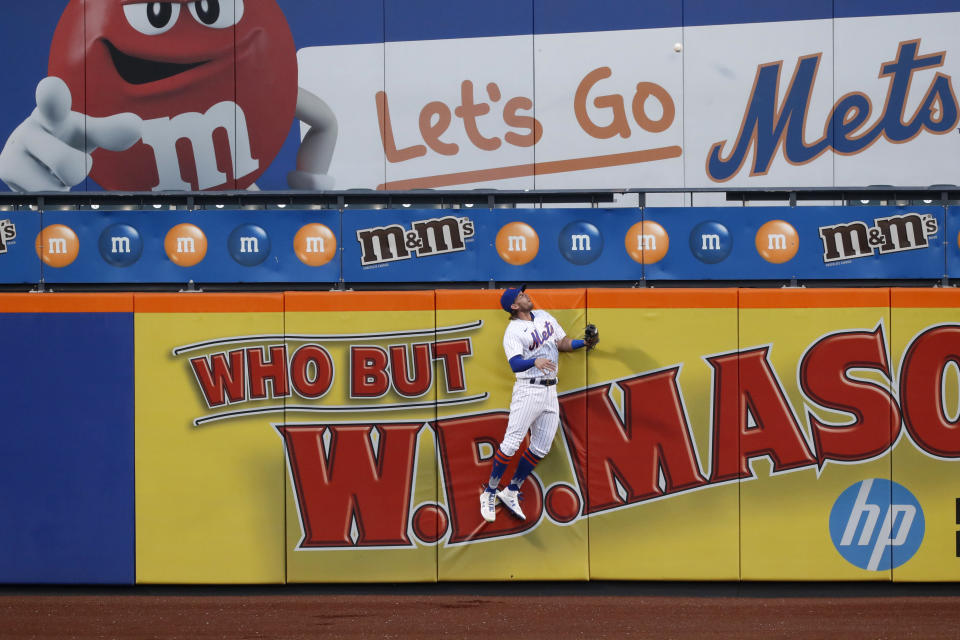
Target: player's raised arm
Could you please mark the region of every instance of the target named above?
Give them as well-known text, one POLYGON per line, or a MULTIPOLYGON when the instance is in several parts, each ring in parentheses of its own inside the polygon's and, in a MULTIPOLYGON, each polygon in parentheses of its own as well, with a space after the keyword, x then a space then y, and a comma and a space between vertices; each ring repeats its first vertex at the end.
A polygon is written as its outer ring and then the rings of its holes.
POLYGON ((568 336, 564 336, 556 340, 558 350, 562 352, 570 352, 581 348, 586 347, 588 351, 593 349, 599 341, 599 332, 596 326, 592 324, 588 324, 585 329, 584 335, 583 339, 572 339, 568 336))

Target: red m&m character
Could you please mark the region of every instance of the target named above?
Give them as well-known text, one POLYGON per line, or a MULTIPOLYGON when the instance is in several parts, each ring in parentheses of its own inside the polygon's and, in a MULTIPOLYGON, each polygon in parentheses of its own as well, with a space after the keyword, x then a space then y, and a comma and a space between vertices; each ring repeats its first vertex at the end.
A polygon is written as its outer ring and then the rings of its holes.
POLYGON ((136 2, 125 0, 71 0, 60 19, 50 48, 49 75, 37 85, 37 108, 11 135, 0 156, 0 179, 19 191, 67 190, 88 176, 110 191, 246 189, 268 168, 282 146, 296 117, 311 125, 298 155, 298 167, 287 176, 293 188, 329 189, 333 181, 326 175, 336 138, 336 119, 323 100, 298 88, 296 51, 286 19, 274 0, 216 0, 136 2))

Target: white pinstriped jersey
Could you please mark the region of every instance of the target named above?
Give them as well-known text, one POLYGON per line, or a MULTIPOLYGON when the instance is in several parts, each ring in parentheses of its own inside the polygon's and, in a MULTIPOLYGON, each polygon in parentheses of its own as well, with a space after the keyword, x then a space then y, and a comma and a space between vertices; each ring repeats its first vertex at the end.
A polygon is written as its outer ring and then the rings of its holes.
MULTIPOLYGON (((566 336, 564 330, 552 315, 545 311, 539 310, 533 310, 531 321, 515 318, 510 321, 505 331, 503 342, 505 354, 508 361, 518 354, 525 359, 546 358, 558 365, 558 350, 556 341, 566 336)), ((556 377, 557 373, 547 374, 532 366, 529 370, 516 373, 517 379, 548 377, 556 377)))

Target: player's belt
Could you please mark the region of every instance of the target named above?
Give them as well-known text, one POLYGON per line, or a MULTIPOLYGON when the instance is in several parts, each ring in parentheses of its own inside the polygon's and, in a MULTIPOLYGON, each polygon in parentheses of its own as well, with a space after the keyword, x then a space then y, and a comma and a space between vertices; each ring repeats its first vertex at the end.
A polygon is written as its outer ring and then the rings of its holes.
POLYGON ((546 386, 552 386, 557 384, 557 379, 553 378, 543 378, 537 379, 532 378, 528 379, 529 384, 534 384, 546 386))

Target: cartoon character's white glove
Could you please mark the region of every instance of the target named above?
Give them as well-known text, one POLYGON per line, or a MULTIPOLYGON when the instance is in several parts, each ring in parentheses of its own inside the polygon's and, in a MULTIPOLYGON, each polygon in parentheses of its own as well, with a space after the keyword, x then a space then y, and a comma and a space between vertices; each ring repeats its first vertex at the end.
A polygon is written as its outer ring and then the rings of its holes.
POLYGON ((27 119, 14 130, 0 154, 0 179, 17 192, 44 191, 67 191, 84 180, 92 168, 92 152, 100 147, 113 151, 125 150, 141 139, 142 119, 133 113, 123 113, 101 118, 89 117, 71 110, 72 99, 70 91, 65 82, 58 77, 47 77, 40 81, 36 90, 36 108, 27 119))

